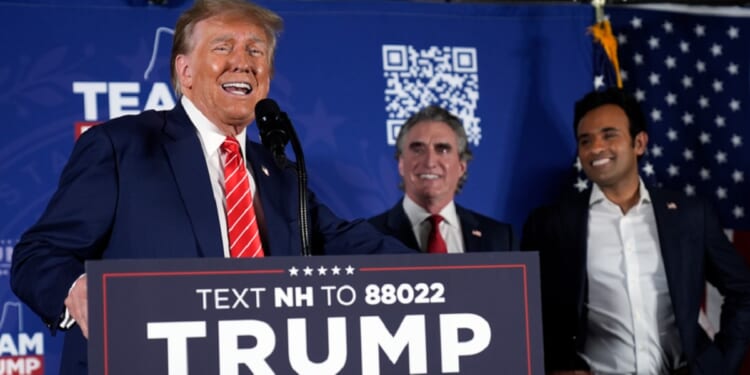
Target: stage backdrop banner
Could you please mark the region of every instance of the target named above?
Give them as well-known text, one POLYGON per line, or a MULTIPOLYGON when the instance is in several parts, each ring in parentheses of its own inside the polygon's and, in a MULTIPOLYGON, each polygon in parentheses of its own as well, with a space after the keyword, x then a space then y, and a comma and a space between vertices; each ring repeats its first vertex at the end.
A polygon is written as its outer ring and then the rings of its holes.
POLYGON ((500 369, 509 374, 543 374, 538 258, 536 253, 499 252, 428 256, 423 254, 376 256, 304 257, 270 257, 262 259, 114 260, 88 262, 90 335, 88 368, 91 374, 239 374, 248 370, 256 374, 441 374, 445 373, 488 374, 500 369))
MULTIPOLYGON (((391 2, 306 2, 260 1, 283 16, 286 28, 280 37, 270 95, 291 118, 305 150, 310 187, 335 213, 348 219, 372 216, 394 205, 402 196, 392 142, 402 121, 417 108, 434 102, 445 106, 464 119, 474 156, 468 167, 469 178, 456 202, 497 219, 512 223, 517 235, 529 210, 553 197, 572 166, 575 144, 571 133, 572 101, 592 87, 591 41, 585 30, 593 21, 591 6, 452 4, 391 2)), ((29 374, 57 374, 63 332, 52 338, 39 319, 10 292, 8 282, 11 255, 20 235, 40 216, 58 182, 60 172, 71 151, 76 135, 89 125, 142 110, 171 108, 176 101, 170 85, 169 56, 176 18, 190 1, 171 1, 172 7, 145 6, 145 1, 107 0, 31 1, 0 2, 0 40, 6 51, 0 64, 0 114, 0 251, 0 301, 2 305, 0 362, 29 374)), ((248 128, 251 138, 258 140, 255 125, 248 128)))

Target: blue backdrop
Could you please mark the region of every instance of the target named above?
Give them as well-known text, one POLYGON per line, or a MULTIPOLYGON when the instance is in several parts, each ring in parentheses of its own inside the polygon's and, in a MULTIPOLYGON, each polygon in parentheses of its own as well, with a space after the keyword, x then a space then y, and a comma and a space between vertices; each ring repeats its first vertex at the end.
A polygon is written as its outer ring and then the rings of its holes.
MULTIPOLYGON (((270 96, 287 112, 299 134, 305 151, 311 187, 338 215, 347 218, 368 217, 391 207, 401 196, 392 140, 399 123, 418 107, 437 101, 463 117, 476 158, 469 164, 469 180, 457 198, 458 203, 512 225, 517 236, 529 210, 553 198, 562 186, 568 186, 575 150, 571 121, 573 101, 593 87, 592 44, 585 28, 594 22, 591 6, 454 4, 385 2, 301 2, 261 1, 285 18, 285 30, 280 38, 270 96)), ((74 142, 77 122, 104 120, 143 109, 169 107, 175 102, 169 82, 169 53, 174 22, 186 4, 169 7, 145 6, 143 1, 34 1, 22 3, 0 2, 0 43, 4 51, 0 66, 0 114, 0 265, 0 302, 2 306, 0 361, 42 360, 47 374, 57 374, 61 339, 49 337, 40 321, 11 294, 7 283, 10 255, 20 235, 40 214, 47 203, 74 142)), ((624 29, 634 16, 613 12, 613 25, 624 29)), ((741 78, 747 83, 747 52, 743 53, 741 78)), ((647 46, 647 35, 629 42, 647 46)), ((257 140, 254 126, 248 132, 257 140)), ((637 70, 630 69, 631 81, 637 70)))

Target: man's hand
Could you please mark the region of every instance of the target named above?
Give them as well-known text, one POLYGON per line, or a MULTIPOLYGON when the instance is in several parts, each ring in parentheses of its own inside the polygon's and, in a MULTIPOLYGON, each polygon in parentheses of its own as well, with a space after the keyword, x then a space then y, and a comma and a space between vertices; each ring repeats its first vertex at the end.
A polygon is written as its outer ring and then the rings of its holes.
POLYGON ((70 290, 68 296, 65 300, 64 303, 70 314, 75 320, 82 331, 84 337, 88 338, 88 324, 87 277, 85 274, 78 279, 70 290))

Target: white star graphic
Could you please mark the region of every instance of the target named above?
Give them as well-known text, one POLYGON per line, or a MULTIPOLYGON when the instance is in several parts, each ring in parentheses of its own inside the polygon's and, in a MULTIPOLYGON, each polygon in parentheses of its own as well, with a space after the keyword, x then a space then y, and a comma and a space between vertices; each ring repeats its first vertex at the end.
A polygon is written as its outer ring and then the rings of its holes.
POLYGON ((727 66, 727 71, 732 75, 737 75, 739 72, 739 66, 736 64, 732 62, 731 61, 728 67, 727 66))
POLYGON ((677 131, 671 128, 667 130, 667 137, 670 141, 674 141, 678 139, 678 135, 677 131))
POLYGON ((289 269, 288 269, 290 276, 298 276, 298 274, 299 270, 294 266, 293 266, 289 269))
POLYGON ((670 56, 668 56, 665 60, 665 64, 668 69, 672 69, 676 67, 676 60, 674 57, 670 56))
POLYGON ((732 212, 735 217, 735 218, 739 219, 743 217, 744 217, 744 208, 740 206, 735 206, 732 211, 732 212))
POLYGON ((684 53, 688 53, 690 51, 690 47, 689 43, 684 41, 680 41, 679 46, 680 50, 684 53))
POLYGON ((707 168, 702 168, 699 173, 701 177, 702 180, 707 180, 711 178, 710 170, 706 169, 707 168))
POLYGON ((684 159, 688 161, 693 159, 694 158, 694 154, 693 151, 687 148, 685 150, 684 148, 683 155, 684 159))
POLYGON ((698 104, 699 104, 701 108, 707 108, 710 104, 709 98, 702 96, 699 98, 698 104))
POLYGON ((682 117, 682 120, 683 122, 686 126, 693 123, 694 122, 694 118, 692 114, 688 112, 685 112, 682 117))
POLYGON ((347 275, 353 275, 355 270, 356 269, 351 266, 352 265, 348 265, 345 269, 347 275))
POLYGON ((724 152, 720 150, 716 153, 715 158, 719 164, 723 164, 727 162, 727 154, 724 152))
POLYGON ((721 128, 726 126, 726 122, 724 117, 717 115, 714 121, 717 126, 717 127, 721 128))
POLYGON ((722 92, 723 90, 723 82, 718 80, 714 80, 712 84, 712 86, 715 92, 722 92))
POLYGON ((732 174, 732 178, 736 184, 744 181, 744 173, 741 171, 735 169, 732 174))
POLYGON ((739 37, 739 29, 736 27, 732 26, 727 30, 727 34, 730 38, 731 39, 735 39, 739 37))
POLYGON ((651 149, 651 157, 652 155, 655 159, 663 155, 662 154, 663 148, 656 144, 654 144, 651 149))
POLYGON ((321 265, 317 270, 319 276, 323 276, 327 275, 327 268, 321 265))
POLYGON ((717 198, 721 200, 722 199, 726 199, 727 197, 727 193, 726 189, 720 186, 719 186, 716 191, 717 198))
POLYGON ((648 162, 646 162, 642 169, 644 173, 648 176, 650 176, 654 174, 654 168, 652 164, 648 162))
POLYGON ((665 100, 669 106, 672 106, 676 104, 677 102, 677 98, 676 94, 669 92, 665 98, 665 100))
POLYGON ((639 17, 634 17, 630 22, 630 23, 634 29, 640 29, 642 25, 642 19, 638 18, 639 17))
POLYGON ((694 29, 694 34, 695 32, 696 36, 701 37, 705 36, 705 26, 698 24, 694 29))
POLYGON ((588 188, 588 184, 587 180, 579 178, 577 178, 577 182, 574 185, 574 187, 579 191, 577 192, 581 192, 587 189, 588 188))
POLYGON ((582 167, 581 163, 580 158, 576 157, 576 160, 573 166, 579 173, 582 169, 582 167))
POLYGON ((649 82, 650 82, 652 86, 659 85, 660 83, 660 75, 656 73, 652 72, 649 76, 649 82))
POLYGON ((731 142, 734 147, 738 147, 742 146, 742 140, 741 136, 734 134, 733 134, 731 138, 731 142))
POLYGON ((702 144, 706 144, 711 142, 711 136, 710 134, 705 132, 701 132, 699 139, 702 144))
POLYGON ((697 71, 702 73, 706 71, 706 63, 700 60, 699 59, 696 63, 696 69, 697 71))
POLYGON ((684 191, 687 196, 691 196, 695 195, 695 188, 693 185, 689 184, 687 184, 684 189, 684 191))
POLYGON ((633 57, 633 59, 636 65, 642 65, 643 63, 643 56, 639 53, 635 53, 633 57))
POLYGON ((693 86, 693 82, 692 77, 687 76, 683 76, 681 82, 685 89, 692 87, 693 86))
POLYGON ((667 169, 667 171, 671 178, 679 175, 679 167, 672 164, 670 164, 667 169))
POLYGON ((660 42, 658 38, 652 36, 648 41, 649 46, 651 49, 652 50, 658 49, 660 44, 660 42))
POLYGON ((730 109, 734 112, 739 111, 741 106, 740 103, 740 101, 733 98, 732 98, 729 104, 730 109))
POLYGON ((620 69, 620 75, 622 80, 624 81, 628 81, 628 71, 627 71, 624 69, 620 69))
POLYGON ((594 80, 593 85, 596 90, 605 86, 604 80, 604 76, 602 75, 596 75, 594 78, 594 80))
POLYGON ((662 25, 662 26, 665 32, 668 33, 672 33, 673 29, 673 26, 671 22, 667 21, 662 25))
POLYGON ((722 55, 722 46, 715 43, 714 43, 711 47, 710 51, 713 56, 716 57, 722 55))
POLYGON ((333 275, 339 275, 341 270, 341 267, 340 269, 337 265, 331 268, 332 274, 333 275))
POLYGON ((640 102, 644 101, 646 97, 645 96, 645 91, 644 91, 640 89, 636 89, 635 93, 634 95, 637 101, 640 102))
POLYGON ((313 272, 313 269, 311 267, 307 266, 303 269, 304 276, 312 276, 313 272))
POLYGON ((627 35, 621 33, 617 35, 618 46, 619 45, 623 45, 627 43, 627 35))
POLYGON ((652 119, 653 122, 658 122, 662 120, 661 113, 662 112, 658 109, 654 108, 651 112, 650 115, 652 119))

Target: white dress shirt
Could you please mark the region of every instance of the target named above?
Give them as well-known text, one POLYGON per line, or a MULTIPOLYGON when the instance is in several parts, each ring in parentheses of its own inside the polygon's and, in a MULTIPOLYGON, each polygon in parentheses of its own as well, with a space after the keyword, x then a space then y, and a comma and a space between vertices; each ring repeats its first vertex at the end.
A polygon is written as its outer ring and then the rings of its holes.
MULTIPOLYGON (((439 225, 440 232, 446 244, 448 253, 464 253, 464 244, 462 236, 461 225, 457 215, 454 202, 450 201, 439 213, 443 218, 439 225)), ((431 214, 405 195, 402 204, 404 210, 410 222, 420 249, 425 253, 428 243, 428 237, 432 226, 429 220, 431 214)))
POLYGON ((638 203, 623 215, 619 206, 608 200, 596 184, 593 188, 589 203, 588 237, 587 241, 588 309, 588 332, 583 355, 595 374, 667 374, 670 368, 676 368, 680 363, 681 348, 663 263, 654 212, 649 193, 641 181, 639 189, 640 197, 638 203))
MULTIPOLYGON (((225 257, 230 257, 227 225, 226 212, 226 203, 224 191, 224 175, 223 171, 224 161, 222 158, 220 147, 227 137, 220 130, 201 113, 187 97, 182 96, 181 102, 188 116, 195 126, 198 132, 198 137, 202 147, 211 182, 214 197, 216 204, 218 217, 221 229, 224 254, 225 257)), ((243 129, 241 133, 236 136, 237 141, 239 142, 244 161, 247 161, 246 152, 246 129, 243 129)), ((251 189, 253 198, 255 195, 256 187, 252 173, 248 172, 251 189)))

